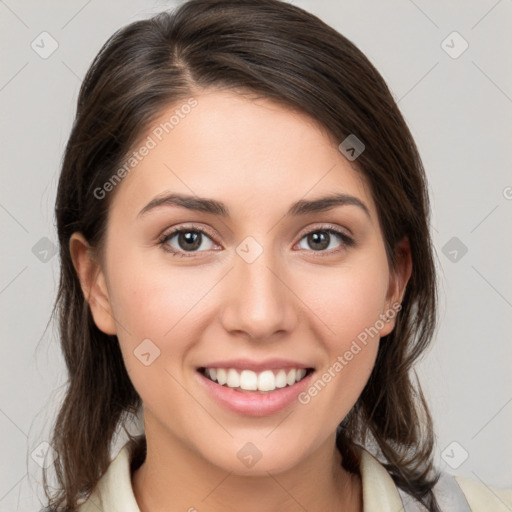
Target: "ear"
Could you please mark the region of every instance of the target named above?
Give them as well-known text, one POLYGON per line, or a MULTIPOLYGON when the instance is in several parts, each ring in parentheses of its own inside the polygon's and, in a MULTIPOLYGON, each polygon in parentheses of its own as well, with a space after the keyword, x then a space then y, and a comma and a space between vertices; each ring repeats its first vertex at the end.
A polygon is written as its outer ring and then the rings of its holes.
POLYGON ((399 313, 397 306, 401 304, 406 291, 406 287, 412 272, 412 261, 409 240, 405 236, 397 245, 395 249, 396 261, 395 269, 390 273, 390 277, 388 291, 382 315, 388 315, 385 325, 380 331, 380 337, 385 336, 394 330, 396 322, 396 318, 399 313))
POLYGON ((70 239, 69 246, 71 256, 74 267, 79 279, 84 296, 89 305, 95 324, 104 334, 116 335, 116 326, 110 303, 105 277, 100 265, 86 239, 81 233, 73 233, 70 239))

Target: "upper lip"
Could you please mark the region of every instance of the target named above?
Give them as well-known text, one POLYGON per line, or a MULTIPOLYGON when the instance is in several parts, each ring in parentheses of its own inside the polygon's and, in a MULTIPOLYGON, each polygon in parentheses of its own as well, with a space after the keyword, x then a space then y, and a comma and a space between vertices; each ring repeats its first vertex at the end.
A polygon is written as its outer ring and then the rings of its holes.
POLYGON ((251 370, 256 372, 260 372, 266 370, 290 369, 295 368, 302 368, 306 369, 313 368, 312 365, 305 364, 300 362, 286 359, 275 358, 262 361, 257 361, 246 359, 235 359, 211 362, 200 366, 199 368, 231 368, 239 370, 251 370))

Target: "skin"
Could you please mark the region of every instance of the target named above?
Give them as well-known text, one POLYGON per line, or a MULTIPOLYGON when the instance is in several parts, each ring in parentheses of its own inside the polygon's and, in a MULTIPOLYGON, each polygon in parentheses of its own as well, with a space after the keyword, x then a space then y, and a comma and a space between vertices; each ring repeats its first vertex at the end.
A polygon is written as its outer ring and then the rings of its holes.
MULTIPOLYGON (((345 471, 334 443, 336 427, 351 409, 366 384, 375 362, 380 338, 393 330, 395 318, 385 322, 379 333, 306 405, 296 402, 279 413, 255 418, 230 412, 214 401, 198 382, 196 367, 206 362, 239 357, 259 360, 277 356, 309 363, 320 375, 348 350, 353 340, 402 298, 412 267, 407 239, 400 242, 398 267, 390 273, 376 209, 368 185, 337 148, 338 142, 309 117, 266 99, 255 99, 228 91, 208 90, 194 96, 199 103, 117 186, 110 209, 104 248, 101 259, 78 232, 70 240, 73 260, 98 329, 118 336, 127 371, 144 404, 144 420, 148 451, 145 463, 131 475, 134 491, 141 512, 199 510, 231 512, 243 507, 247 512, 322 510, 362 511, 361 478, 345 471), (167 191, 195 195, 223 201, 232 215, 228 218, 166 205, 138 217, 139 212, 155 197, 167 191), (297 217, 284 216, 290 205, 300 199, 312 200, 337 191, 358 197, 368 208, 369 216, 358 206, 346 205, 297 217), (209 231, 198 250, 187 253, 176 237, 166 243, 190 256, 174 256, 157 241, 173 227, 191 227, 190 223, 209 231), (355 239, 355 247, 332 235, 327 249, 314 250, 306 234, 319 231, 326 222, 355 239), (133 352, 148 337, 160 349, 160 356, 146 367, 133 352), (237 254, 236 247, 250 235, 264 250, 251 264, 237 254), (247 442, 255 444, 263 456, 253 467, 245 468, 236 455, 247 442)), ((155 124, 167 120, 177 105, 172 105, 155 124)))

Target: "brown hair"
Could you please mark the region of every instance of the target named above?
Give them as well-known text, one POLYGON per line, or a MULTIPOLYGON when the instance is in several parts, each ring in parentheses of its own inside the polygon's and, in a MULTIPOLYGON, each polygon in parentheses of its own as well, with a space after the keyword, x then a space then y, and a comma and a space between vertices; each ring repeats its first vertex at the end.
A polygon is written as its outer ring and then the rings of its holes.
MULTIPOLYGON (((60 283, 54 310, 59 315, 61 344, 69 376, 67 391, 55 422, 51 443, 56 453, 54 468, 60 487, 54 497, 49 495, 45 470, 44 486, 52 511, 71 511, 92 492, 109 465, 112 439, 118 428, 141 407, 141 401, 126 372, 117 337, 104 334, 95 325, 70 257, 69 240, 73 232, 81 232, 93 247, 100 249, 112 194, 98 200, 93 193, 110 179, 132 148, 164 108, 189 98, 194 92, 211 87, 255 93, 311 115, 339 142, 354 133, 366 146, 353 165, 369 182, 382 228, 390 269, 396 265, 395 245, 405 236, 409 239, 413 266, 394 331, 381 339, 375 367, 359 399, 337 429, 337 442, 346 470, 357 471, 354 444, 373 445, 397 485, 423 503, 431 511, 439 511, 431 489, 439 477, 433 465, 434 438, 432 420, 419 383, 411 380, 414 364, 430 343, 435 332, 437 295, 436 278, 429 227, 429 203, 426 178, 416 144, 383 78, 356 45, 307 11, 279 0, 190 0, 172 12, 163 12, 149 19, 133 22, 110 36, 89 68, 79 93, 76 117, 65 151, 56 200, 56 211, 61 263, 60 283)), ((139 459, 144 458, 145 436, 135 439, 128 434, 139 459)))

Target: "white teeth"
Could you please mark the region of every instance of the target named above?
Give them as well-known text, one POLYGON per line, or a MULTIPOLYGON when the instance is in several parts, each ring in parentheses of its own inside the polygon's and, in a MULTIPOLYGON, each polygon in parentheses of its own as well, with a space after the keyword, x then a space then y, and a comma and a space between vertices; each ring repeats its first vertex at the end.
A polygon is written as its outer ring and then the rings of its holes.
POLYGON ((286 386, 287 384, 287 375, 285 371, 284 370, 280 370, 275 377, 275 386, 278 388, 282 388, 286 386))
POLYGON ((275 389, 276 385, 276 378, 271 370, 266 370, 259 374, 257 386, 260 391, 271 391, 275 389))
POLYGON ((225 369, 220 368, 218 369, 213 369, 216 373, 216 377, 212 376, 211 371, 213 370, 211 368, 210 370, 210 377, 214 380, 216 379, 219 384, 222 385, 226 384, 227 380, 227 373, 225 369))
POLYGON ((229 387, 236 388, 240 387, 240 377, 239 373, 235 370, 233 369, 229 369, 227 375, 227 386, 229 387))
POLYGON ((307 372, 305 368, 286 370, 282 369, 275 372, 271 370, 266 370, 259 373, 249 370, 244 370, 240 372, 232 368, 227 369, 221 368, 205 368, 205 375, 214 381, 231 388, 240 388, 247 391, 272 391, 277 388, 282 388, 293 385, 303 379, 307 372))
POLYGON ((252 371, 248 370, 243 370, 240 375, 240 387, 245 390, 258 390, 258 377, 256 373, 252 371))

